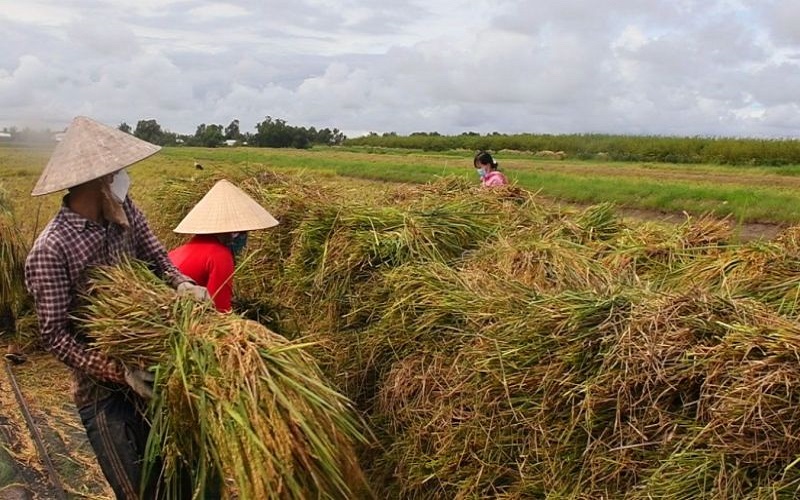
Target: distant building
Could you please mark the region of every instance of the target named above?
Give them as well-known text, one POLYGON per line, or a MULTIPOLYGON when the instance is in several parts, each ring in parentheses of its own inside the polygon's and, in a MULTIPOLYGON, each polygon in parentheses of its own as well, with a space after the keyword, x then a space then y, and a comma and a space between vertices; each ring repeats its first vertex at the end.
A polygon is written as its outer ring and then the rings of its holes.
POLYGON ((0 141, 10 141, 12 138, 11 134, 6 132, 0 132, 0 141))
POLYGON ((229 139, 224 141, 227 146, 235 146, 237 142, 238 141, 233 139, 229 139))

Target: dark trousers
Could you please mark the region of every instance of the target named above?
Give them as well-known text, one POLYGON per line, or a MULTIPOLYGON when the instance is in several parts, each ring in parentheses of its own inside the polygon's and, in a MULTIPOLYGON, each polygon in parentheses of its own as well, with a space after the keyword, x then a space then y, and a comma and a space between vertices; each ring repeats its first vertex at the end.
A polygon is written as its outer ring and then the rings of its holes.
MULTIPOLYGON (((143 416, 144 403, 129 391, 114 393, 110 396, 79 410, 79 414, 103 472, 118 500, 146 500, 169 497, 173 499, 192 498, 191 470, 186 466, 179 475, 180 481, 179 492, 166 493, 164 486, 159 484, 160 465, 156 464, 150 474, 147 483, 142 491, 143 459, 150 426, 143 416)), ((216 500, 221 498, 221 479, 214 473, 206 484, 205 493, 201 496, 205 500, 216 500)))
POLYGON ((90 443, 93 448, 100 466, 117 499, 131 500, 155 498, 158 471, 154 470, 147 486, 142 490, 143 462, 144 452, 150 428, 137 405, 143 404, 128 392, 118 392, 80 409, 79 413, 90 443))

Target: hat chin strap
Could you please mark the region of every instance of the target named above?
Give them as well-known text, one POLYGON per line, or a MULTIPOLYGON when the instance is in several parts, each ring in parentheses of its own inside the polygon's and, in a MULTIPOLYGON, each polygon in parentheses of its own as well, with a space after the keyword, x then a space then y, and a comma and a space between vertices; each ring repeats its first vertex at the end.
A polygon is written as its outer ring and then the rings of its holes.
POLYGON ((127 229, 130 225, 126 214, 121 204, 116 201, 112 193, 111 194, 109 183, 103 182, 101 186, 101 210, 104 219, 108 221, 113 222, 127 229))

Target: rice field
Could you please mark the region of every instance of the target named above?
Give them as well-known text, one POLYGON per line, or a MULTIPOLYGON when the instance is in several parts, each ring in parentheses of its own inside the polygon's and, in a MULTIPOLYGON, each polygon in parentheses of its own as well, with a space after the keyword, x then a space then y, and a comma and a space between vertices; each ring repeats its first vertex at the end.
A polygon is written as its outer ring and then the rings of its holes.
MULTIPOLYGON (((797 498, 800 486, 800 229, 787 225, 777 238, 740 241, 735 220, 688 213, 678 225, 629 219, 612 202, 567 207, 520 183, 491 191, 478 188, 470 175, 446 175, 413 183, 364 180, 335 174, 349 156, 328 157, 331 167, 287 165, 289 154, 265 152, 261 158, 233 157, 223 165, 215 151, 176 151, 159 162, 132 169, 135 197, 157 233, 169 247, 180 242, 169 230, 218 178, 227 177, 257 199, 282 223, 278 227, 253 233, 235 278, 235 317, 261 332, 256 339, 237 326, 224 326, 212 340, 182 333, 168 342, 197 340, 165 351, 211 353, 216 342, 258 347, 265 338, 300 346, 303 358, 289 365, 314 368, 286 372, 288 379, 305 380, 319 400, 329 396, 353 413, 321 413, 299 392, 289 398, 316 430, 365 428, 343 440, 329 432, 326 449, 350 450, 364 481, 359 494, 343 488, 341 468, 322 467, 306 457, 293 488, 280 489, 267 473, 260 489, 248 490, 254 479, 240 453, 222 453, 237 440, 220 432, 213 445, 206 444, 202 470, 218 472, 231 486, 230 497, 261 498, 269 491, 277 498, 300 498, 304 490, 323 497, 366 496, 419 499, 484 498, 670 498, 797 498), (210 155, 200 162, 213 167, 194 172, 186 163, 189 153, 210 155)), ((182 311, 152 304, 113 281, 86 320, 101 345, 123 347, 155 338, 102 341, 102 328, 125 316, 109 308, 122 301, 132 317, 151 322, 148 311, 182 311)), ((204 389, 174 389, 180 368, 194 369, 185 379, 205 384, 204 369, 158 358, 163 370, 164 403, 160 450, 182 433, 172 428, 170 394, 204 389)), ((29 201, 13 206, 23 248, 33 225, 29 201)), ((242 369, 214 357, 217 384, 242 375, 242 369)), ((257 430, 268 402, 251 398, 257 409, 241 419, 257 430)), ((203 424, 219 417, 209 408, 190 412, 203 424)), ((186 435, 185 449, 197 449, 199 441, 186 435)), ((203 314, 187 313, 203 326, 203 314)), ((111 331, 143 331, 117 325, 111 331)), ((360 161, 386 165, 366 155, 360 161)), ((188 324, 187 331, 210 330, 188 324)), ((225 394, 243 394, 235 386, 225 394)), ((271 408, 272 419, 283 410, 271 408)))

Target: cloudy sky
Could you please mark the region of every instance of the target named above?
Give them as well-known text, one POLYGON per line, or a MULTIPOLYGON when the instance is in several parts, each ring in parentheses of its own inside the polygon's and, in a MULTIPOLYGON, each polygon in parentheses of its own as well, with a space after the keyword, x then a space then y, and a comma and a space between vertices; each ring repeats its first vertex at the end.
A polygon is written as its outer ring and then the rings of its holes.
POLYGON ((366 133, 432 131, 453 135, 463 132, 604 133, 770 137, 790 137, 800 133, 800 0, 247 0, 235 1, 177 0, 0 0, 0 126, 63 128, 75 115, 86 115, 112 125, 154 118, 168 131, 193 134, 199 123, 227 124, 238 118, 243 131, 250 131, 268 115, 286 120, 290 125, 339 128, 351 137, 366 133))

